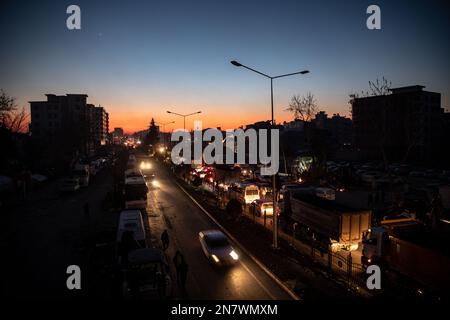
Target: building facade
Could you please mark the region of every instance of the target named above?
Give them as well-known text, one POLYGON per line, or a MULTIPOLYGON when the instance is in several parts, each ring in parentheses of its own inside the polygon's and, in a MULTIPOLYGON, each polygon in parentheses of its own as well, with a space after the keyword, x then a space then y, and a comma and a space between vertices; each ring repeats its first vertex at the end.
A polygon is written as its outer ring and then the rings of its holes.
POLYGON ((444 111, 441 107, 441 97, 440 93, 424 91, 424 86, 412 86, 390 89, 391 94, 358 98, 352 100, 352 110, 354 130, 354 142, 362 157, 369 159, 385 159, 389 161, 404 161, 431 162, 438 154, 443 135, 443 127, 444 111))
POLYGON ((93 111, 94 115, 93 129, 94 143, 96 147, 108 144, 107 143, 107 138, 109 130, 109 115, 103 107, 99 106, 98 107, 94 107, 93 111))
MULTIPOLYGON (((87 94, 68 94, 59 96, 52 94, 46 94, 47 101, 30 101, 31 117, 30 129, 31 137, 37 141, 60 148, 61 152, 82 154, 86 156, 92 155, 95 150, 97 136, 96 117, 96 106, 87 103, 87 94)), ((102 125, 107 124, 107 113, 103 110, 102 117, 105 116, 102 125)))

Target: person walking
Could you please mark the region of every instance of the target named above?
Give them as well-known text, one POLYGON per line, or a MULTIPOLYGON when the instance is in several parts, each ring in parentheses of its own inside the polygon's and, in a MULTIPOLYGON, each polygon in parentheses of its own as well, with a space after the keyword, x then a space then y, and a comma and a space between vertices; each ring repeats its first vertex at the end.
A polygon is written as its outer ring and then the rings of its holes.
POLYGON ((161 239, 163 246, 163 250, 165 251, 169 246, 169 235, 167 229, 166 230, 165 229, 161 235, 161 239))
POLYGON ((183 261, 183 257, 180 251, 178 250, 177 250, 173 258, 173 262, 176 270, 177 276, 177 284, 180 285, 181 281, 180 271, 181 269, 180 267, 183 261))
POLYGON ((177 284, 182 288, 180 289, 185 290, 186 280, 187 280, 188 266, 186 262, 184 257, 179 250, 177 250, 174 256, 173 261, 176 269, 177 275, 177 284))
POLYGON ((182 260, 181 258, 181 263, 179 267, 179 271, 180 277, 181 287, 184 292, 186 284, 188 270, 188 266, 183 256, 181 254, 182 260))

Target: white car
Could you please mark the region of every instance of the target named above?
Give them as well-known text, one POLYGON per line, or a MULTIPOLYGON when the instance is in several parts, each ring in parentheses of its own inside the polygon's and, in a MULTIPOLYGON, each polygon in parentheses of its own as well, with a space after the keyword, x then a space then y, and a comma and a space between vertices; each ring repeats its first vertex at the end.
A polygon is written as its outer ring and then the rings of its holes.
POLYGON ((204 253, 208 259, 212 262, 217 265, 229 265, 234 263, 238 261, 239 257, 237 253, 234 249, 230 244, 227 238, 224 233, 218 230, 207 230, 199 232, 199 240, 202 247, 204 253))

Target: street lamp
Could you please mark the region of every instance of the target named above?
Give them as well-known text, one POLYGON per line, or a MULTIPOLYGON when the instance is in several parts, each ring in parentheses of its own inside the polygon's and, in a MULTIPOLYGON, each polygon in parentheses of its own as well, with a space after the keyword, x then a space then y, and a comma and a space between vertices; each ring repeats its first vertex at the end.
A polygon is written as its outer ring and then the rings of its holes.
POLYGON ((164 136, 163 134, 164 139, 163 137, 164 146, 166 145, 165 132, 165 125, 167 125, 175 123, 175 121, 171 121, 171 122, 162 123, 158 123, 158 122, 155 124, 163 126, 163 130, 164 136))
POLYGON ((201 111, 193 112, 195 113, 185 114, 181 114, 169 111, 167 111, 167 113, 177 115, 183 117, 184 126, 183 127, 185 132, 186 128, 185 130, 185 125, 186 117, 197 114, 201 113, 201 111))
MULTIPOLYGON (((240 63, 234 60, 229 62, 236 67, 242 67, 259 74, 265 77, 270 79, 271 91, 271 117, 272 127, 275 127, 274 113, 273 100, 273 79, 285 77, 299 74, 303 75, 309 73, 309 71, 305 70, 297 72, 275 76, 270 76, 240 63)), ((273 199, 273 212, 274 210, 273 219, 274 219, 273 224, 273 247, 278 249, 278 220, 277 209, 276 188, 276 184, 275 173, 272 177, 273 199)))

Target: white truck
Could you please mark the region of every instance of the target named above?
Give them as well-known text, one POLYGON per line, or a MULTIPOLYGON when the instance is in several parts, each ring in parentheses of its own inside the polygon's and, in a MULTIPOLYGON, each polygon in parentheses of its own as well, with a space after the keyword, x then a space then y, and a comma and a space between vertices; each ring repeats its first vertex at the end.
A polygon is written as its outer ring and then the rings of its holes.
POLYGON ((125 200, 125 209, 146 209, 147 205, 147 197, 148 187, 144 177, 142 176, 131 176, 126 178, 125 179, 125 186, 124 190, 125 200))
POLYGON ((332 251, 336 251, 343 249, 351 251, 356 250, 363 239, 363 234, 370 229, 371 221, 371 212, 368 210, 363 210, 349 207, 334 200, 327 200, 309 192, 296 191, 291 192, 290 204, 291 208, 291 219, 299 224, 300 229, 305 231, 305 233, 314 233, 312 237, 330 245, 332 251))

